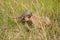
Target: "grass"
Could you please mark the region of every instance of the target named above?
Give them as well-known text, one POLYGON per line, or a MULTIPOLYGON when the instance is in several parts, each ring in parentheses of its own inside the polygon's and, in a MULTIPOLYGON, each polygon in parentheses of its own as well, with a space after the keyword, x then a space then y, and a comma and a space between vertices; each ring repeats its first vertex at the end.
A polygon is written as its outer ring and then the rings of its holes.
POLYGON ((0 40, 60 40, 60 1, 58 0, 0 0, 0 40), (50 24, 52 24, 50 29, 50 27, 48 27, 45 29, 42 30, 44 31, 39 32, 37 28, 36 29, 32 29, 34 30, 30 32, 25 31, 27 30, 25 29, 23 24, 16 21, 17 20, 12 20, 12 16, 16 15, 20 15, 24 10, 30 10, 34 13, 32 14, 39 14, 41 16, 46 16, 50 17, 52 23, 50 24))

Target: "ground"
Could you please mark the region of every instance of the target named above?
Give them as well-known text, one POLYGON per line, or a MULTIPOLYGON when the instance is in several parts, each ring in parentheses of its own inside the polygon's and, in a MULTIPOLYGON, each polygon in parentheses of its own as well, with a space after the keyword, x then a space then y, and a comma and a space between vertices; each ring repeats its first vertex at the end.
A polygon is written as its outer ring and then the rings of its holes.
POLYGON ((0 0, 0 40, 60 40, 60 0, 0 0), (51 26, 49 28, 49 26, 45 28, 41 29, 36 28, 38 27, 32 29, 30 32, 26 31, 24 24, 23 24, 16 20, 13 21, 12 16, 20 15, 24 10, 31 10, 33 13, 34 14, 38 15, 37 14, 40 16, 46 16, 50 18, 51 22, 51 26))

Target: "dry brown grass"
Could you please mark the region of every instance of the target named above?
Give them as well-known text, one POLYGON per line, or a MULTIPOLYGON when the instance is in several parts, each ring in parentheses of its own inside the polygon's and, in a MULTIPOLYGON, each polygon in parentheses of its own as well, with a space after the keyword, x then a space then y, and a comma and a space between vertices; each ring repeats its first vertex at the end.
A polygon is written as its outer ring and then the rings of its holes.
POLYGON ((60 1, 58 0, 0 0, 0 40, 60 40, 60 1), (28 32, 25 27, 25 25, 15 19, 12 19, 13 14, 14 15, 19 15, 20 14, 25 10, 30 10, 36 14, 40 14, 36 16, 38 17, 33 17, 34 19, 31 18, 33 22, 33 25, 35 26, 30 27, 31 29, 32 30, 28 32), (50 26, 50 21, 48 20, 51 20, 51 24, 50 26), (46 16, 47 14, 47 18, 46 16), (45 26, 46 24, 46 28, 45 26))

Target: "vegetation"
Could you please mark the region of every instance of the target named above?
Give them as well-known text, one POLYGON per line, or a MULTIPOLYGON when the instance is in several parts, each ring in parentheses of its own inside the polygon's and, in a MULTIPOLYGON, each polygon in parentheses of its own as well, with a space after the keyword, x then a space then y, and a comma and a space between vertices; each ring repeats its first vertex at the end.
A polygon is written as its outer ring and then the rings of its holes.
POLYGON ((60 0, 0 0, 0 40, 60 40, 60 0), (51 25, 47 27, 44 29, 43 30, 45 31, 41 31, 39 32, 37 28, 32 30, 31 32, 27 32, 23 24, 19 22, 17 22, 17 21, 12 19, 12 16, 19 15, 25 10, 30 10, 34 13, 32 14, 39 14, 39 16, 48 16, 49 17, 51 21, 51 25))

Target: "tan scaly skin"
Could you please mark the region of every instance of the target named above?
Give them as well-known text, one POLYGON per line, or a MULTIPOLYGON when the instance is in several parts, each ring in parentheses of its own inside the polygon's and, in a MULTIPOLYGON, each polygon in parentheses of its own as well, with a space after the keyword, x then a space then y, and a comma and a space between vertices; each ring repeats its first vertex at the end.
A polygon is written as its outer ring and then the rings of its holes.
POLYGON ((18 19, 23 21, 24 20, 25 23, 25 26, 28 30, 31 30, 30 25, 32 25, 33 23, 34 27, 38 26, 38 27, 42 27, 44 25, 45 26, 45 25, 50 25, 51 23, 50 19, 48 17, 45 17, 43 16, 43 17, 37 16, 37 15, 32 15, 30 16, 30 14, 31 12, 29 11, 24 12, 21 16, 15 16, 15 17, 13 17, 13 19, 18 19), (32 21, 30 22, 30 21, 32 21), (29 16, 30 16, 30 17, 29 16), (23 18, 24 18, 24 19, 23 18), (29 22, 29 23, 28 23, 29 22), (31 22, 32 22, 32 23, 31 22), (31 23, 31 24, 30 23, 31 23), (30 24, 30 25, 29 25, 30 24))
POLYGON ((46 25, 50 25, 51 23, 50 19, 48 17, 44 17, 40 16, 42 17, 34 15, 33 16, 32 15, 30 19, 34 25, 40 27, 44 25, 45 26, 46 25))

